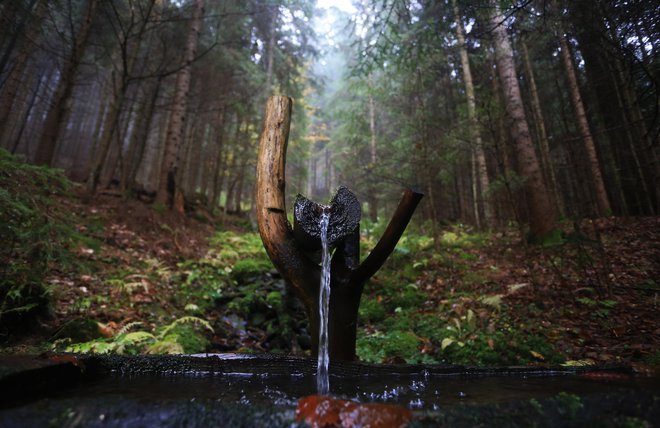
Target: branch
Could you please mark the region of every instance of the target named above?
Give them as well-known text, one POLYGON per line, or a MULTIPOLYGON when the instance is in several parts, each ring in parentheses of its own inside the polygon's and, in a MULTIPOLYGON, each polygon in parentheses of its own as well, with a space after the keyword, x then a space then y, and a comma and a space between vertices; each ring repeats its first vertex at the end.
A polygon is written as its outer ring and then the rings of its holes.
POLYGON ((290 123, 292 103, 291 97, 273 96, 267 102, 263 132, 260 139, 256 176, 256 207, 258 227, 266 252, 284 278, 295 288, 307 307, 313 307, 315 293, 307 284, 319 284, 314 278, 320 278, 319 267, 306 258, 295 243, 291 226, 287 219, 285 201, 285 165, 290 123))
POLYGON ((356 283, 362 283, 366 281, 377 272, 394 249, 401 236, 405 230, 419 202, 424 195, 411 189, 406 189, 396 210, 386 229, 381 238, 369 255, 358 267, 353 274, 352 281, 356 283))

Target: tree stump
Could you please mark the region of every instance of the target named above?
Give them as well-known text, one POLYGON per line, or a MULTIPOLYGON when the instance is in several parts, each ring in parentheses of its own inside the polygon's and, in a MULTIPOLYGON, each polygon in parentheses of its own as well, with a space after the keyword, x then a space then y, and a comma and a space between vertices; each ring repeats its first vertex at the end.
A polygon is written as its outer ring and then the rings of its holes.
MULTIPOLYGON (((321 268, 311 253, 320 248, 319 216, 323 210, 322 206, 299 195, 294 208, 295 227, 290 226, 286 216, 285 195, 285 164, 292 105, 292 101, 289 97, 275 96, 269 99, 266 108, 264 128, 260 141, 256 175, 256 208, 259 231, 267 253, 278 270, 304 305, 310 324, 313 354, 318 351, 319 313, 319 296, 321 268)), ((359 201, 346 187, 340 187, 330 203, 329 241, 334 248, 331 265, 331 287, 328 327, 329 353, 331 360, 354 360, 358 309, 363 288, 367 280, 376 273, 396 246, 423 194, 409 189, 405 190, 400 203, 380 240, 365 260, 359 263, 359 222, 361 213, 359 201)))

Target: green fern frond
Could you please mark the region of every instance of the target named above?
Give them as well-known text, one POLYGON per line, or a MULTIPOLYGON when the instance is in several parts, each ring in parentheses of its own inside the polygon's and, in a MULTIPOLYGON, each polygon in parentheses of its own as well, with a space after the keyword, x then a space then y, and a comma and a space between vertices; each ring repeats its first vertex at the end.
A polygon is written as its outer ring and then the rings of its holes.
POLYGON ((158 336, 159 338, 163 338, 166 336, 174 329, 178 326, 184 324, 190 324, 196 327, 202 328, 214 333, 213 329, 209 322, 203 319, 193 316, 185 316, 175 320, 170 324, 166 326, 163 330, 158 336))
POLYGON ((142 327, 142 322, 131 322, 127 324, 120 328, 116 334, 116 336, 120 336, 125 334, 129 332, 132 329, 138 327, 142 327))

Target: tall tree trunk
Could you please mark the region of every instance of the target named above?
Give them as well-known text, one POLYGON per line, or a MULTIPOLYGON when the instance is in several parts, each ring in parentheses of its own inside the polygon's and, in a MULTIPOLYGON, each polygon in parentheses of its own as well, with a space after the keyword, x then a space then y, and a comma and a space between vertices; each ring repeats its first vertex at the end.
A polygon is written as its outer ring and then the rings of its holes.
POLYGON ((24 116, 17 134, 14 138, 13 144, 11 148, 11 152, 12 154, 16 153, 17 148, 20 143, 23 133, 31 115, 34 106, 42 84, 47 78, 42 75, 37 78, 37 82, 30 99, 24 116))
POLYGON ((374 223, 376 223, 378 219, 378 200, 374 172, 377 162, 377 139, 375 115, 376 117, 375 105, 372 93, 371 80, 372 78, 370 74, 369 79, 369 87, 368 104, 369 118, 370 140, 369 150, 370 160, 368 168, 369 192, 367 199, 369 207, 369 212, 370 220, 374 223))
MULTIPOLYGON (((8 147, 11 136, 10 129, 10 115, 16 108, 15 99, 21 87, 27 88, 26 80, 30 83, 31 79, 26 79, 26 71, 30 53, 34 50, 33 44, 41 30, 41 21, 46 9, 46 1, 41 1, 37 6, 35 12, 35 16, 29 24, 28 28, 25 32, 25 36, 20 40, 20 44, 16 55, 13 62, 13 66, 7 77, 0 93, 0 146, 8 147)), ((32 0, 29 6, 30 10, 36 0, 32 0)), ((24 15, 31 14, 27 10, 24 15)), ((0 70, 4 70, 1 65, 0 70)), ((28 19, 25 15, 24 19, 28 19)))
POLYGON ((611 208, 604 182, 594 142, 578 84, 577 76, 569 46, 565 36, 560 29, 559 39, 561 50, 561 54, 566 73, 569 90, 579 129, 586 153, 590 171, 594 187, 598 212, 602 216, 611 214, 611 208))
POLYGON ((86 10, 82 17, 77 34, 73 35, 74 39, 70 54, 66 60, 61 72, 58 84, 51 101, 51 106, 48 111, 43 127, 35 157, 35 163, 42 165, 52 165, 53 157, 61 128, 65 125, 63 120, 67 117, 74 85, 74 80, 79 66, 82 60, 89 37, 91 28, 97 8, 98 0, 87 0, 86 10))
POLYGON ((112 87, 111 96, 109 100, 101 135, 97 144, 97 148, 89 175, 87 179, 87 191, 92 194, 95 193, 101 177, 102 168, 110 150, 113 138, 117 133, 117 127, 124 99, 123 95, 124 89, 118 86, 116 79, 116 74, 113 70, 110 85, 112 87))
MULTIPOLYGON (((473 164, 476 166, 476 174, 481 192, 475 192, 475 200, 480 202, 484 213, 484 224, 487 228, 493 226, 493 211, 492 200, 487 194, 490 183, 487 169, 487 165, 479 123, 476 108, 476 100, 472 74, 465 39, 463 25, 459 8, 456 0, 452 0, 454 15, 456 26, 457 39, 460 51, 460 55, 467 102, 467 108, 469 123, 474 144, 474 148, 473 152, 474 160, 473 164)), ((475 215, 479 218, 478 209, 475 215)))
POLYGON ((123 196, 127 197, 134 186, 137 173, 145 152, 147 141, 153 120, 156 102, 158 98, 162 80, 159 76, 153 83, 146 83, 144 91, 144 98, 141 106, 137 113, 124 162, 122 163, 120 183, 120 189, 123 196))
POLYGON ((224 134, 226 110, 226 106, 223 104, 218 114, 216 121, 214 125, 216 142, 214 172, 212 179, 211 195, 208 200, 208 205, 207 207, 211 213, 218 207, 221 191, 224 183, 225 169, 225 163, 226 159, 224 145, 224 134))
POLYGON ((267 54, 266 86, 266 97, 271 96, 273 91, 273 71, 276 40, 277 23, 279 11, 278 6, 276 5, 271 6, 271 18, 269 32, 269 36, 267 54))
POLYGON ((194 0, 194 7, 192 19, 185 46, 183 66, 177 75, 171 113, 167 132, 156 197, 156 202, 166 206, 172 207, 175 194, 179 190, 180 184, 176 182, 178 162, 178 154, 183 135, 185 115, 187 106, 187 101, 191 78, 191 66, 195 57, 201 28, 204 4, 204 0, 194 0))
POLYGON ((556 214, 545 184, 534 148, 528 125, 516 72, 512 49, 508 34, 504 24, 505 19, 500 9, 499 0, 490 0, 492 11, 490 19, 495 46, 497 68, 504 95, 505 107, 511 121, 510 131, 515 145, 519 169, 521 174, 526 180, 525 185, 527 205, 529 212, 530 234, 529 238, 534 241, 541 240, 556 228, 556 214))
POLYGON ((561 215, 564 215, 564 204, 563 199, 559 193, 559 188, 556 176, 555 167, 550 155, 549 143, 544 116, 536 83, 534 70, 529 55, 527 44, 524 38, 520 41, 523 62, 529 86, 531 98, 532 111, 538 135, 539 146, 544 174, 545 179, 550 191, 553 196, 561 215))

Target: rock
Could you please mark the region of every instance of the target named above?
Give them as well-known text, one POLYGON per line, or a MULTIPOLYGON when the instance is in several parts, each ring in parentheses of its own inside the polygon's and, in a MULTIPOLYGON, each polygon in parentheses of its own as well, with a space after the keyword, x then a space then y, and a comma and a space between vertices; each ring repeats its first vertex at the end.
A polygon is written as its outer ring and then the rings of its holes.
POLYGON ((312 395, 299 399, 296 411, 296 421, 301 422, 303 421, 314 428, 347 427, 394 428, 401 428, 406 426, 412 418, 412 414, 409 409, 397 405, 376 403, 359 403, 347 400, 336 399, 326 396, 312 395))

